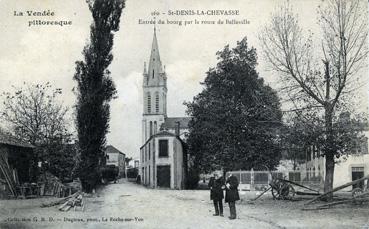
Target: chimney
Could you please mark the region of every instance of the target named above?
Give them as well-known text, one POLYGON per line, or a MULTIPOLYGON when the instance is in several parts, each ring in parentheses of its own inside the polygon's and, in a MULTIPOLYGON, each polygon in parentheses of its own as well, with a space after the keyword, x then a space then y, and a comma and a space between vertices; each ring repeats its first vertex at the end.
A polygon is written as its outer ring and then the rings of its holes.
POLYGON ((178 138, 180 134, 180 122, 178 121, 176 122, 174 123, 176 123, 175 130, 175 134, 178 138))

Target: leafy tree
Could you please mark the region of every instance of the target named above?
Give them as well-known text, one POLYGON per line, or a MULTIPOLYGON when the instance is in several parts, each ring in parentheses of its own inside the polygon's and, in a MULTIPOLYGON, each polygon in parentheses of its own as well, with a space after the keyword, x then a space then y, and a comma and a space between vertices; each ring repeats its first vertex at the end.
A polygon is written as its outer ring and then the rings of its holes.
MULTIPOLYGON (((67 114, 68 108, 61 103, 58 98, 62 93, 61 89, 52 87, 50 83, 42 84, 25 84, 21 87, 17 87, 13 86, 13 91, 3 93, 3 105, 4 109, 1 113, 1 117, 8 125, 12 132, 19 138, 36 146, 31 164, 32 170, 31 178, 36 180, 37 172, 37 161, 43 162, 48 161, 49 165, 53 167, 60 162, 70 165, 67 169, 72 169, 73 165, 68 163, 69 157, 56 161, 56 157, 54 154, 56 148, 62 148, 64 144, 68 143, 71 137, 71 133, 68 129, 67 114)), ((55 169, 53 172, 57 175, 61 170, 55 169)))
POLYGON ((326 167, 324 191, 332 191, 334 174, 335 158, 340 156, 340 150, 336 141, 337 137, 334 128, 334 121, 337 117, 336 112, 346 105, 347 98, 354 95, 353 93, 364 78, 359 72, 367 61, 367 43, 368 31, 367 26, 368 16, 366 3, 359 0, 327 0, 318 8, 319 22, 322 29, 320 43, 321 50, 315 48, 312 33, 305 37, 303 30, 299 25, 297 17, 288 3, 273 14, 270 22, 263 30, 260 37, 266 59, 274 70, 280 74, 283 84, 282 89, 287 95, 297 111, 307 110, 322 118, 324 129, 323 143, 322 147, 326 160, 326 167))
POLYGON ((279 100, 274 90, 265 84, 263 79, 259 77, 255 69, 257 62, 257 56, 255 48, 249 48, 246 37, 237 43, 237 47, 230 49, 228 45, 221 51, 217 52, 219 62, 215 68, 208 69, 207 76, 202 84, 204 88, 202 92, 196 96, 192 102, 187 102, 187 113, 194 118, 189 124, 190 133, 188 139, 189 151, 195 162, 194 169, 206 172, 222 168, 226 171, 244 169, 272 169, 279 163, 280 153, 279 138, 277 128, 280 124, 282 115, 279 100))
POLYGON ((78 82, 77 103, 77 125, 80 154, 80 166, 78 170, 84 192, 91 192, 100 180, 99 169, 105 163, 104 150, 106 142, 106 136, 109 126, 110 109, 109 102, 115 96, 116 92, 115 86, 110 76, 109 70, 107 69, 114 57, 111 52, 113 45, 114 32, 119 30, 120 17, 125 4, 125 0, 88 0, 87 2, 93 18, 93 23, 91 24, 90 43, 86 45, 83 51, 84 61, 76 61, 76 72, 73 78, 78 82))
POLYGON ((43 150, 49 152, 48 154, 49 156, 47 161, 46 159, 44 165, 46 170, 50 172, 59 178, 62 182, 69 181, 76 176, 73 173, 74 169, 76 169, 77 163, 76 157, 78 156, 78 152, 76 144, 65 143, 63 144, 52 144, 48 146, 43 150))
MULTIPOLYGON (((298 162, 304 163, 307 159, 307 153, 311 152, 311 148, 314 147, 318 153, 317 156, 323 156, 322 152, 326 140, 325 137, 324 118, 317 116, 313 117, 311 112, 305 110, 304 115, 301 111, 298 115, 291 116, 282 132, 282 145, 285 152, 284 158, 293 160, 295 168, 298 162)), ((332 126, 336 153, 336 162, 340 162, 339 158, 345 160, 347 155, 355 154, 359 151, 363 152, 367 152, 367 144, 364 143, 368 140, 363 133, 368 127, 368 122, 364 115, 352 115, 348 112, 342 112, 339 116, 334 118, 332 126)))

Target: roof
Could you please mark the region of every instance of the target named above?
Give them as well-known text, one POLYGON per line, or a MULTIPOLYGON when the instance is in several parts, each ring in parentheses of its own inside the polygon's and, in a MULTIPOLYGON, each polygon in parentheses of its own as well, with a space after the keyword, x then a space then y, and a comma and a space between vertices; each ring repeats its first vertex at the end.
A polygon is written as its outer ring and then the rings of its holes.
POLYGON ((164 129, 175 129, 177 125, 178 121, 180 125, 180 129, 187 129, 189 123, 192 118, 190 117, 173 117, 171 118, 165 118, 165 122, 160 126, 164 129))
POLYGON ((113 146, 112 145, 108 145, 105 150, 105 153, 108 154, 121 154, 125 155, 125 154, 117 149, 113 146))
POLYGON ((11 134, 5 133, 4 132, 0 130, 0 144, 14 146, 28 148, 34 148, 34 146, 13 136, 11 134))
POLYGON ((141 149, 152 139, 156 137, 167 136, 175 137, 176 138, 180 139, 179 137, 172 133, 167 131, 162 131, 158 132, 158 133, 151 136, 140 148, 141 149))

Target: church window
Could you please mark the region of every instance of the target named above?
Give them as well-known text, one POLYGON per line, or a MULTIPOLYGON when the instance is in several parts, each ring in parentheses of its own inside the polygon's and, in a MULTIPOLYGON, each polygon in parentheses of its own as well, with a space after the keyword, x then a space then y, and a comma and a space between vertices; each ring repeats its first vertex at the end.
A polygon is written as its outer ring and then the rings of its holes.
POLYGON ((154 78, 154 69, 152 73, 152 78, 154 78))
POLYGON ((147 105, 148 113, 151 113, 151 97, 150 93, 147 93, 147 105))
POLYGON ((157 132, 157 123, 158 122, 154 121, 154 134, 158 133, 157 132))
POLYGON ((158 91, 155 96, 156 106, 155 104, 156 112, 157 113, 159 113, 159 96, 158 91))
POLYGON ((166 113, 166 98, 164 92, 162 96, 164 97, 162 97, 163 99, 163 112, 166 113))

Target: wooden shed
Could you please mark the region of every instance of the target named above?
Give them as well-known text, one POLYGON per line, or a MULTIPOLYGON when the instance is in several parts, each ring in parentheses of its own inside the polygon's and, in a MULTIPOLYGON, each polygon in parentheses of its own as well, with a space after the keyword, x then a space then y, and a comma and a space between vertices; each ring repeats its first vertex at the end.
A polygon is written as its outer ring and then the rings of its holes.
POLYGON ((17 192, 16 187, 20 184, 27 182, 30 182, 30 164, 33 153, 34 146, 18 139, 11 135, 3 132, 0 129, 0 198, 6 198, 10 196, 16 196, 17 192))

